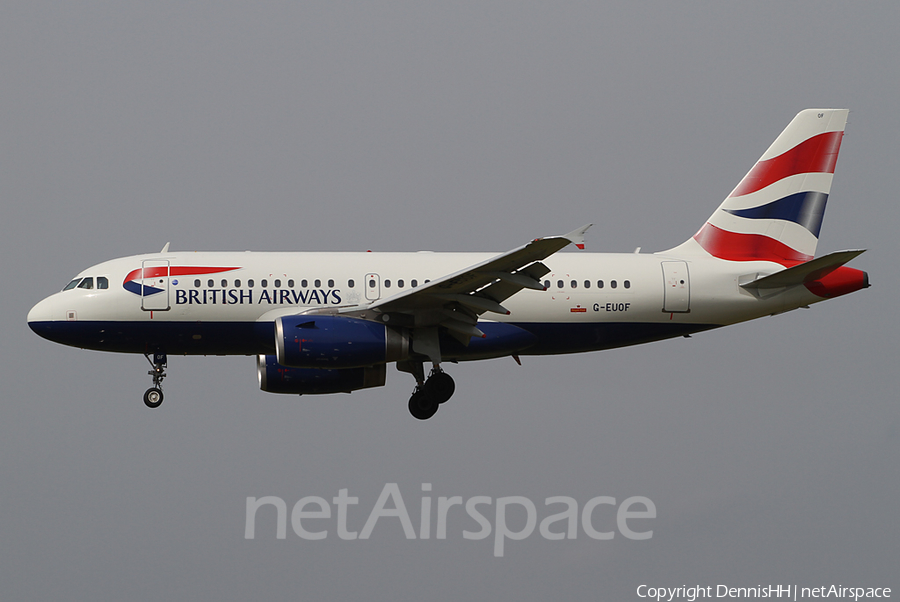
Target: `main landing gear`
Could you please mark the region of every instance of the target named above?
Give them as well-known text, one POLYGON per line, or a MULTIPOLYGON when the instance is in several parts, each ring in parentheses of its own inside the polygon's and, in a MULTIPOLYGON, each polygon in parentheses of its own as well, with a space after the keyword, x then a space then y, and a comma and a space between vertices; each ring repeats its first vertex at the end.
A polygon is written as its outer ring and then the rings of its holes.
MULTIPOLYGON (((432 417, 437 411, 439 406, 449 400, 455 390, 455 384, 451 376, 435 365, 427 380, 417 378, 418 383, 409 401, 409 410, 412 416, 420 420, 426 420, 432 417)), ((422 370, 420 363, 418 368, 422 370)))
POLYGON ((436 326, 413 329, 412 336, 412 350, 418 357, 411 359, 397 362, 398 370, 412 374, 417 384, 409 400, 409 410, 413 417, 420 420, 426 420, 430 418, 436 413, 439 406, 449 400, 455 390, 454 380, 440 368, 441 356, 438 330, 436 326), (433 367, 426 381, 424 374, 423 356, 428 358, 433 367))
POLYGON ((150 359, 149 354, 144 355, 153 368, 147 373, 152 376, 154 386, 150 388, 144 393, 143 400, 146 406, 150 408, 155 408, 160 406, 164 398, 163 392, 161 388, 161 384, 166 375, 164 370, 167 366, 167 357, 165 353, 153 353, 153 360, 150 359))

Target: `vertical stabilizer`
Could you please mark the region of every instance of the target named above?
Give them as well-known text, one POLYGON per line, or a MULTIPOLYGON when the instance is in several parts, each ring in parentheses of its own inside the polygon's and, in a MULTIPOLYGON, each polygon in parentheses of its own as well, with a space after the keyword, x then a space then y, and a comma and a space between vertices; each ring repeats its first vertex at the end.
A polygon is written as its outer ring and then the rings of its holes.
POLYGON ((787 265, 810 260, 814 257, 839 150, 849 111, 845 109, 806 109, 797 115, 695 235, 683 244, 664 253, 673 255, 703 253, 722 259, 736 261, 767 260, 787 265))

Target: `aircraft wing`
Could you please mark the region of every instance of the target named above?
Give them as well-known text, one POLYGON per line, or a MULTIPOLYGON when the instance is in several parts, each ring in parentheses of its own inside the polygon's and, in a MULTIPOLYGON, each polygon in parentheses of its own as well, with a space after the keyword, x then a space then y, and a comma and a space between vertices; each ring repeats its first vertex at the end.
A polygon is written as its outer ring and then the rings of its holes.
POLYGON ((523 289, 545 290, 540 278, 550 271, 541 261, 572 243, 583 249, 584 233, 593 224, 588 224, 562 236, 538 238, 522 246, 462 270, 431 281, 423 285, 375 302, 363 308, 347 308, 340 313, 390 314, 389 320, 395 315, 402 320, 412 321, 413 327, 444 326, 455 336, 466 344, 470 336, 485 336, 475 326, 478 316, 486 312, 510 314, 501 302, 523 289))

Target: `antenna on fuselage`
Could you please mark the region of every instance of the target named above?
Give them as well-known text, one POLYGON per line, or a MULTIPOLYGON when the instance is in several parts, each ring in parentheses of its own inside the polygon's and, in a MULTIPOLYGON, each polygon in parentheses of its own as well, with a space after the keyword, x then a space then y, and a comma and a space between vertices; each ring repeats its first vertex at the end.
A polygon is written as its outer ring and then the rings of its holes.
POLYGON ((160 252, 161 253, 167 253, 169 249, 170 242, 167 242, 164 246, 160 252))

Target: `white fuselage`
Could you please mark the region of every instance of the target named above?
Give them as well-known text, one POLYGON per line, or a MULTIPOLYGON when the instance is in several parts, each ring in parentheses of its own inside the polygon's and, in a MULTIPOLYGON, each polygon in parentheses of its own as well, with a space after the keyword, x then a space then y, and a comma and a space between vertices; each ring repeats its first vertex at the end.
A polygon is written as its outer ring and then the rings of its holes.
MULTIPOLYGON (((32 309, 27 321, 72 329, 74 335, 58 341, 80 347, 142 353, 156 346, 178 354, 255 354, 270 351, 257 334, 251 336, 247 325, 256 324, 258 333, 280 316, 296 314, 315 308, 358 306, 391 296, 494 256, 482 253, 236 252, 182 252, 134 256, 108 261, 84 270, 77 278, 93 278, 92 288, 77 287, 51 295, 32 309), (216 346, 231 325, 244 327, 233 332, 228 344, 216 346), (156 330, 162 333, 159 341, 146 340, 156 330), (108 288, 97 288, 100 277, 107 279, 108 288)), ((543 261, 551 271, 542 278, 546 291, 522 290, 503 302, 510 315, 486 313, 480 319, 513 323, 536 333, 542 342, 523 353, 564 353, 608 348, 677 336, 792 309, 822 300, 802 286, 764 300, 740 288, 741 281, 783 269, 773 262, 734 262, 695 256, 686 260, 657 254, 607 254, 583 253, 557 254, 543 261), (609 335, 577 336, 588 328, 610 326, 609 335)))

